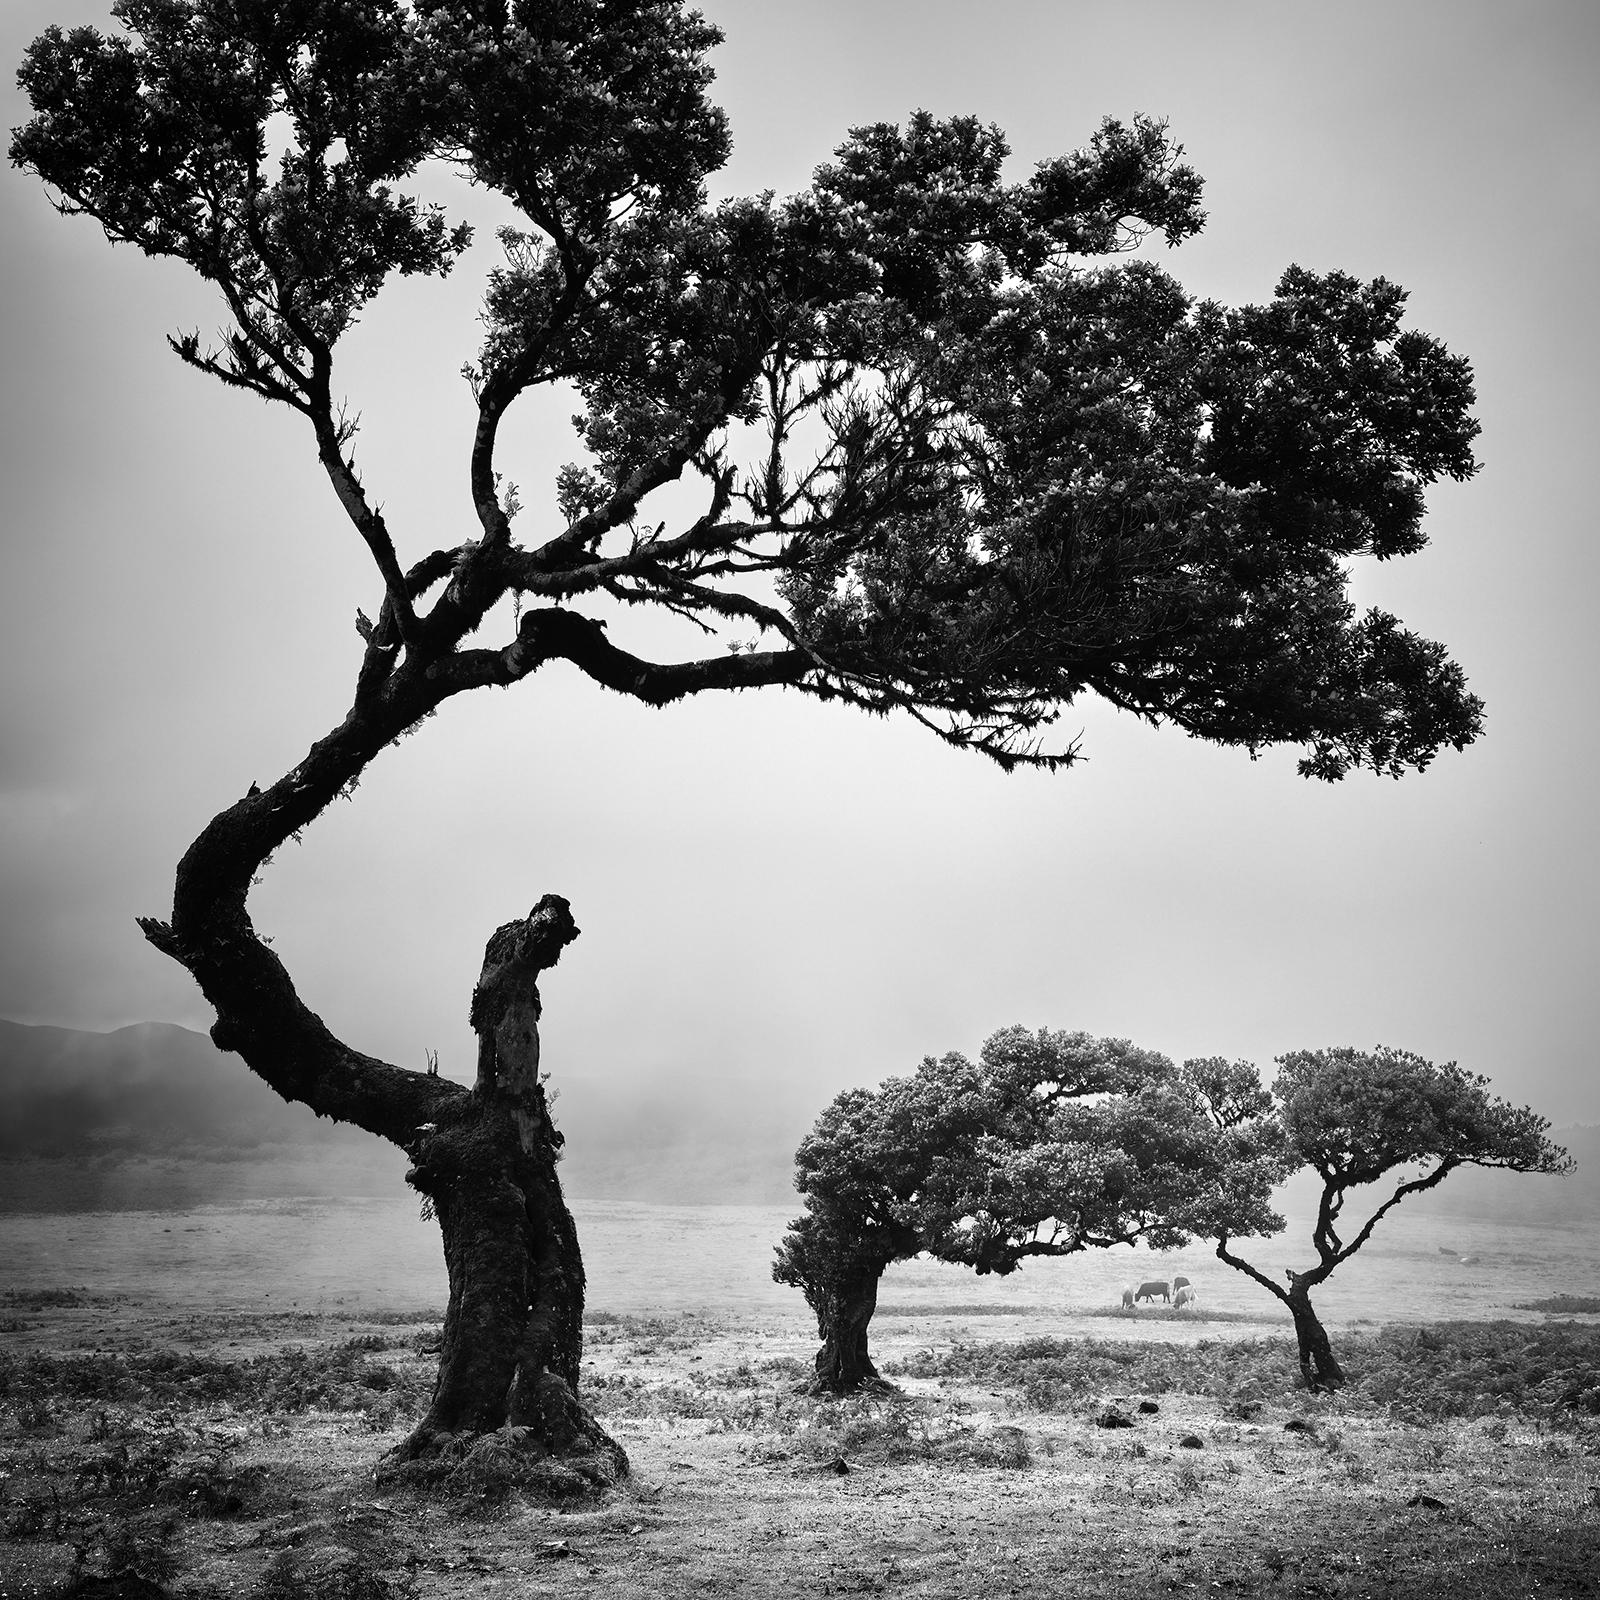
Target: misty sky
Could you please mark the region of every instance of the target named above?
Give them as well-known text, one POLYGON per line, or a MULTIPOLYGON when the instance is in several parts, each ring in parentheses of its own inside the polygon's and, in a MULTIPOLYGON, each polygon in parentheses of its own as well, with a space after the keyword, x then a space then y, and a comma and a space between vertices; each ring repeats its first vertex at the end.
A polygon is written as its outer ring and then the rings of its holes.
MULTIPOLYGON (((1433 492, 1426 553, 1360 573, 1356 593, 1448 645, 1489 707, 1486 737, 1405 780, 1301 781, 1292 750, 1250 760, 1082 703, 1059 726, 1090 758, 1068 773, 1007 775, 917 729, 770 690, 650 711, 550 667, 514 690, 453 701, 275 862, 252 904, 311 1004, 354 1045, 421 1068, 427 1047, 464 1072, 472 1056, 467 1003, 487 934, 550 890, 569 896, 584 934, 544 983, 547 1066, 590 1076, 769 1075, 827 1097, 1018 1022, 1121 1035, 1174 1055, 1271 1056, 1294 1048, 1386 1042, 1471 1068, 1558 1121, 1600 1121, 1596 696, 1596 263, 1600 258, 1600 7, 1575 4, 946 4, 917 0, 708 0, 729 39, 714 58, 737 149, 717 192, 798 189, 853 123, 969 111, 1008 129, 1016 172, 1087 139, 1103 115, 1162 114, 1206 179, 1207 230, 1165 263, 1191 290, 1231 301, 1265 298, 1285 265, 1391 277, 1411 290, 1411 322, 1471 358, 1478 372, 1481 475, 1433 492)), ((354 610, 376 611, 380 586, 319 470, 302 420, 189 372, 164 347, 166 331, 221 324, 215 297, 178 267, 108 247, 92 222, 56 218, 37 184, 8 168, 0 178, 3 546, 0 555, 0 1016, 93 1029, 153 1018, 206 1027, 209 1015, 187 974, 143 944, 132 918, 167 911, 174 862, 210 814, 290 766, 343 714, 359 655, 354 610)), ((457 369, 476 351, 476 293, 498 252, 487 227, 451 280, 390 289, 343 346, 342 385, 363 419, 357 462, 409 559, 464 536, 471 400, 457 369)), ((552 520, 547 486, 576 448, 560 395, 513 414, 505 466, 521 488, 527 542, 552 520)), ((9 64, 46 24, 104 20, 101 0, 4 0, 0 55, 9 64)), ((496 214, 441 181, 428 192, 484 224, 496 214)), ((26 116, 6 69, 4 124, 26 116)))

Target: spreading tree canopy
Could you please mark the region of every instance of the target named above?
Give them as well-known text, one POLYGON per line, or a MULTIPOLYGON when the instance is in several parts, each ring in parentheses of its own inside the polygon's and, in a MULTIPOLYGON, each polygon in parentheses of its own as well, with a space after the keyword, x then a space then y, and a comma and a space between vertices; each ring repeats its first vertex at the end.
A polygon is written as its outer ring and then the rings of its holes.
POLYGON ((1407 1197, 1433 1188, 1462 1165, 1551 1174, 1570 1172, 1574 1162, 1547 1137, 1548 1120, 1490 1094, 1487 1080, 1449 1063, 1439 1066, 1405 1050, 1380 1047, 1369 1053, 1347 1047, 1295 1052, 1277 1058, 1278 1073, 1268 1094, 1253 1064, 1212 1059, 1186 1063, 1185 1071, 1200 1089, 1221 1138, 1252 1137, 1281 1148, 1288 1172, 1309 1167, 1322 1185, 1310 1242, 1317 1258, 1305 1271, 1287 1270, 1287 1288, 1236 1254, 1229 1231, 1217 1232, 1217 1256, 1261 1285, 1288 1307, 1295 1321, 1302 1377, 1311 1388, 1335 1388, 1345 1377, 1311 1301, 1310 1293, 1365 1244, 1382 1218, 1407 1197), (1351 1231, 1343 1213, 1352 1189, 1381 1184, 1370 1214, 1351 1231))
POLYGON ((1442 648, 1347 598, 1349 562, 1418 551, 1427 484, 1472 473, 1469 366, 1402 320, 1405 294, 1393 284, 1289 268, 1269 304, 1234 309, 1195 300, 1134 246, 1155 233, 1176 244, 1201 227, 1200 183, 1159 121, 1106 121, 1082 148, 1010 177, 1002 133, 968 117, 856 128, 802 194, 708 202, 705 184, 729 153, 727 121, 707 98, 715 28, 672 0, 123 0, 116 32, 51 28, 30 46, 19 75, 34 112, 10 147, 66 213, 91 216, 112 240, 185 263, 217 289, 228 323, 215 342, 184 330, 171 348, 198 373, 297 413, 343 517, 372 554, 377 588, 347 715, 286 772, 206 824, 178 867, 171 916, 144 921, 145 936, 192 972, 218 1016, 212 1036, 282 1094, 404 1146, 443 1224, 453 1292, 438 1393, 405 1453, 420 1459, 500 1424, 604 1477, 621 1466, 576 1401, 582 1280, 537 1077, 537 977, 577 930, 559 901, 500 931, 485 958, 478 1088, 399 1069, 346 1045, 305 1005, 246 908, 257 870, 401 735, 459 693, 515 683, 562 659, 603 687, 657 705, 703 691, 769 685, 910 717, 1007 765, 1069 761, 1047 725, 1084 694, 1222 745, 1300 747, 1304 772, 1331 780, 1359 767, 1396 775, 1478 735, 1481 707, 1442 648), (429 548, 403 551, 357 466, 334 354, 384 284, 397 276, 443 276, 463 255, 469 231, 409 191, 424 163, 441 164, 509 208, 467 382, 462 517, 429 548), (579 396, 579 459, 558 475, 539 531, 500 481, 496 453, 520 397, 555 384, 579 396), (633 606, 699 623, 711 636, 700 653, 666 660, 629 648, 633 606), (693 511, 656 515, 653 493, 685 477, 699 492, 693 511))
POLYGON ((1194 1236, 1269 1234, 1284 1226, 1269 1204, 1272 1186, 1282 1177, 1281 1144, 1272 1129, 1219 1130, 1194 1086, 1167 1058, 1120 1040, 1016 1026, 990 1036, 975 1064, 959 1053, 925 1059, 915 1074, 838 1095, 797 1149, 795 1183, 807 1206, 778 1246, 773 1278, 801 1289, 819 1322, 815 1387, 840 1394, 878 1383, 867 1342, 880 1278, 891 1263, 923 1254, 985 1273, 1010 1274, 1029 1259, 1141 1241, 1156 1249, 1180 1247, 1194 1236))

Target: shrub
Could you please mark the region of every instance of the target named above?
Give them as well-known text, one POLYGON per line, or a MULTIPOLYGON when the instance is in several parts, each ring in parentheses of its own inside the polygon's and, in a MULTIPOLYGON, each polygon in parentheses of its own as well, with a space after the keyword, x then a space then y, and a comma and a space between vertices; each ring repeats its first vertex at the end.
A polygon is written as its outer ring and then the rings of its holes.
POLYGON ((41 1395, 21 1402, 17 1407, 15 1417, 17 1429, 24 1434, 39 1435, 59 1432, 60 1428, 47 1398, 41 1395))
POLYGON ((86 1290, 67 1288, 46 1288, 35 1290, 9 1290, 0 1295, 0 1302, 8 1306, 28 1310, 80 1307, 91 1303, 92 1298, 86 1290))
POLYGON ((0 1354, 0 1397, 25 1396, 33 1407, 54 1399, 162 1406, 231 1404, 259 1411, 297 1412, 312 1409, 365 1411, 377 1403, 377 1396, 389 1396, 406 1409, 420 1404, 431 1387, 431 1375, 364 1360, 368 1345, 355 1341, 333 1349, 309 1352, 299 1347, 236 1362, 174 1350, 113 1354, 0 1354))
POLYGON ((324 1546, 308 1549, 287 1549, 273 1556, 254 1592, 254 1600, 393 1600, 396 1590, 356 1552, 341 1546, 324 1546))
POLYGON ((818 1459, 836 1458, 882 1465, 898 1465, 914 1462, 1020 1470, 1032 1464, 1032 1450, 1022 1429, 1003 1425, 982 1431, 916 1402, 858 1397, 837 1401, 823 1401, 801 1425, 800 1437, 804 1451, 818 1459))
POLYGON ((170 1548, 175 1532, 175 1525, 171 1517, 147 1518, 116 1521, 105 1532, 104 1565, 107 1576, 132 1574, 151 1582, 161 1583, 172 1578, 178 1572, 178 1562, 170 1548))
MULTIPOLYGON (((1383 1409, 1408 1422, 1493 1414, 1506 1408, 1555 1420, 1600 1413, 1600 1328, 1571 1324, 1530 1325, 1501 1322, 1405 1326, 1349 1334, 1344 1347, 1349 1383, 1339 1401, 1346 1409, 1383 1409)), ((990 1389, 1010 1389, 1032 1409, 1064 1413, 1109 1391, 1181 1392, 1215 1398, 1238 1415, 1256 1415, 1264 1403, 1298 1399, 1296 1350, 1291 1339, 1205 1340, 1191 1346, 1038 1338, 1014 1343, 958 1344, 942 1354, 923 1349, 905 1361, 883 1365, 886 1374, 957 1380, 990 1389)))

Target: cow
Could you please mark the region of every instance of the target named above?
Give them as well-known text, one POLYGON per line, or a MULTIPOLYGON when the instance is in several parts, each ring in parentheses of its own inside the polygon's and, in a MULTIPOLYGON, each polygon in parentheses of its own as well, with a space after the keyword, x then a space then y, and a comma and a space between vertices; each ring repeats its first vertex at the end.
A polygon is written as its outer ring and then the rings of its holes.
POLYGON ((1124 1287, 1121 1292, 1121 1306, 1125 1309, 1130 1309, 1134 1307, 1135 1301, 1134 1290, 1130 1287, 1124 1287))
POLYGON ((1178 1275, 1172 1279, 1172 1289, 1175 1295, 1179 1289, 1191 1286, 1191 1281, 1186 1276, 1178 1275))
POLYGON ((1196 1292, 1192 1286, 1187 1284, 1176 1290, 1174 1308, 1181 1311, 1186 1305, 1198 1309, 1196 1292))
POLYGON ((1135 1299, 1154 1301, 1158 1296, 1162 1302, 1170 1302, 1170 1286, 1165 1280, 1152 1280, 1141 1283, 1136 1291, 1135 1299))

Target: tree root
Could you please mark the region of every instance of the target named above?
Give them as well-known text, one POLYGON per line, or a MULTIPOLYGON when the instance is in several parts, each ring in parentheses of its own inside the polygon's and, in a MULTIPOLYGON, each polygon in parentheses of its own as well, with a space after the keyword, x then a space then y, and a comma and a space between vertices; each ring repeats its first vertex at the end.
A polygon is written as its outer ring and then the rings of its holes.
POLYGON ((392 1452, 378 1469, 377 1482, 442 1490, 457 1498, 499 1503, 516 1491, 547 1500, 567 1500, 604 1493, 628 1475, 629 1465, 624 1450, 595 1424, 591 1435, 558 1454, 532 1428, 507 1425, 489 1433, 412 1435, 392 1452))
POLYGON ((832 1387, 821 1375, 803 1380, 794 1386, 794 1393, 813 1398, 841 1399, 862 1397, 877 1398, 904 1398, 904 1391, 897 1385, 875 1374, 847 1388, 832 1387))

